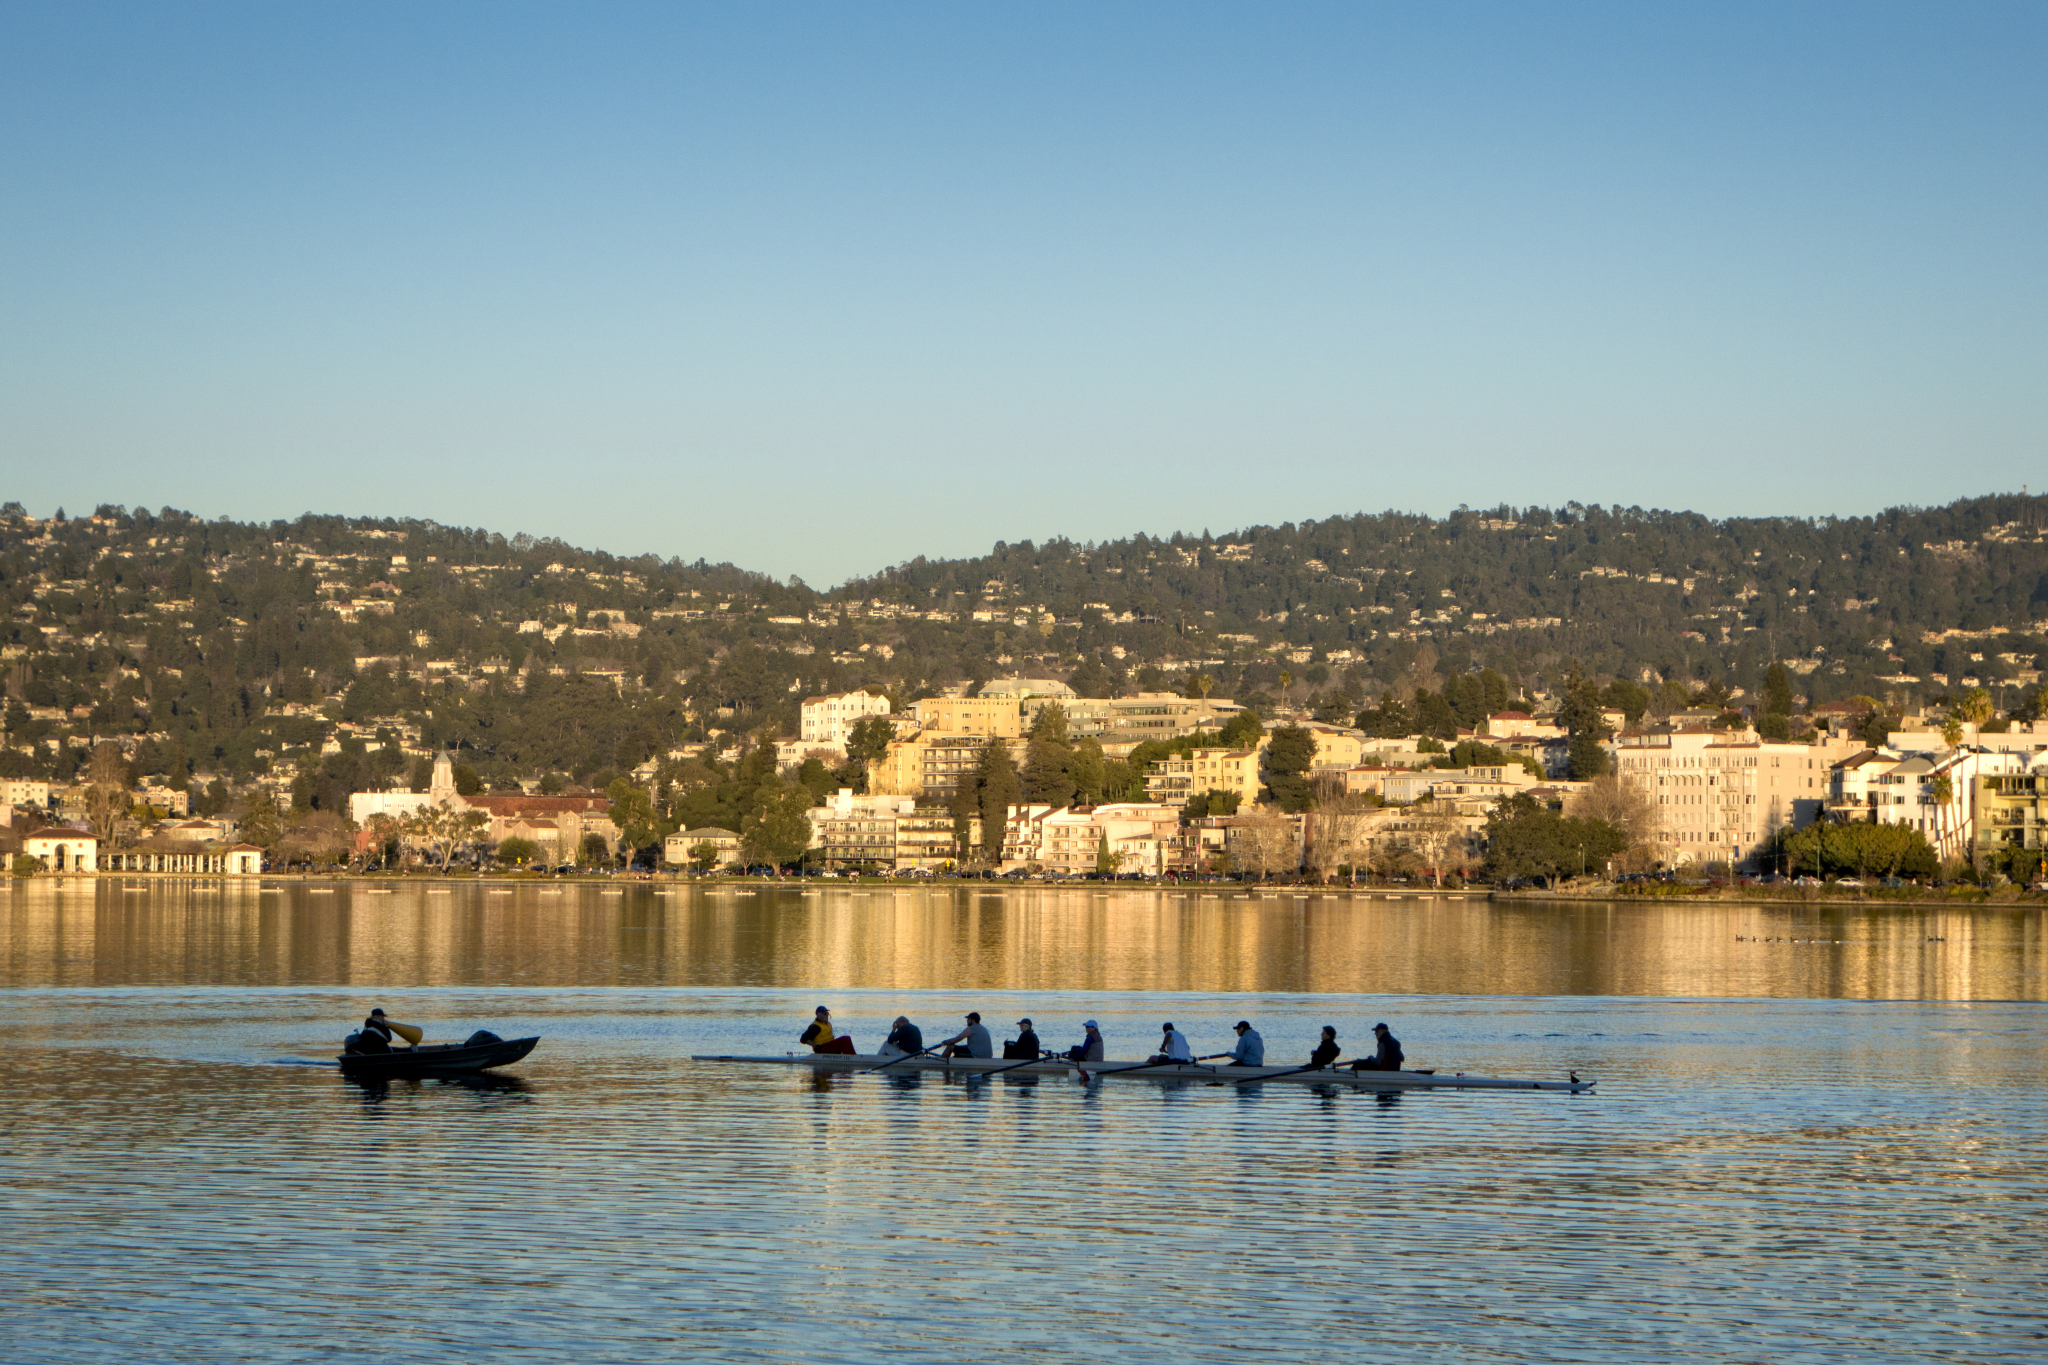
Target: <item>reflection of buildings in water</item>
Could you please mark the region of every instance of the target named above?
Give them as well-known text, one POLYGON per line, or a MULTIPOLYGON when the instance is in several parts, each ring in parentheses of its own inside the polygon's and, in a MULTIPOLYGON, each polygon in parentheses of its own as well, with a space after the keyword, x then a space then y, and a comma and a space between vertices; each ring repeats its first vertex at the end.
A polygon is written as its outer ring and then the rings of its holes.
POLYGON ((2044 943, 2036 912, 1787 905, 1491 902, 1314 894, 959 886, 797 889, 561 887, 402 887, 157 883, 132 891, 109 878, 84 891, 27 883, 0 897, 0 972, 6 985, 193 984, 686 986, 855 990, 1176 991, 1369 994, 1589 994, 1659 998, 1749 996, 1910 999, 2042 999, 2044 943))

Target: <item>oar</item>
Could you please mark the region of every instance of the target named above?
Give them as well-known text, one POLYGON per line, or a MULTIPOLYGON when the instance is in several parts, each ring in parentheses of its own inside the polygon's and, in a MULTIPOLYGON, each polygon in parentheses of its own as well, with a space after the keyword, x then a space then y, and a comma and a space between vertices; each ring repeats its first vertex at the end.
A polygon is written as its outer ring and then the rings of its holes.
POLYGON ((930 1056, 934 1050, 927 1048, 916 1054, 906 1054, 892 1059, 879 1065, 853 1074, 857 1076, 870 1074, 907 1061, 930 1056))
POLYGON ((1020 1061, 976 1075, 989 1076, 999 1074, 1015 1069, 1046 1062, 1060 1060, 1056 1055, 1042 1051, 1040 1056, 1020 1061))
MULTIPOLYGON (((1150 1062, 1107 1069, 1097 1070, 1094 1075, 1099 1077, 1167 1066, 1196 1065, 1193 1061, 1186 1062, 1169 1061, 1165 1062, 1150 1062)), ((1085 1083, 1089 1078, 1089 1072, 1084 1064, 1076 1064, 1081 1078, 1085 1083)), ((1214 1074, 1214 1068, 1209 1068, 1210 1073, 1214 1074)))
POLYGON ((1242 1078, 1234 1082, 1239 1085, 1249 1084, 1324 1069, 1334 1069, 1320 1063, 1311 1064, 1290 1069, 1263 1076, 1242 1078))

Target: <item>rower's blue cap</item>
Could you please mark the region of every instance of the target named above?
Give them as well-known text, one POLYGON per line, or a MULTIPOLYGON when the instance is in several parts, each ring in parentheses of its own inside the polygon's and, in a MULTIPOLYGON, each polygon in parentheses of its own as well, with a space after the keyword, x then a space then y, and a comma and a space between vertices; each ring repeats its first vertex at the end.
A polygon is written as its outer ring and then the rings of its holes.
POLYGON ((1084 1026, 1086 1028, 1099 1028, 1097 1021, 1090 1019, 1092 1020, 1085 1021, 1084 1026))
POLYGON ((1374 1025, 1374 1031, 1388 1031, 1387 1023, 1381 1022, 1374 1025))

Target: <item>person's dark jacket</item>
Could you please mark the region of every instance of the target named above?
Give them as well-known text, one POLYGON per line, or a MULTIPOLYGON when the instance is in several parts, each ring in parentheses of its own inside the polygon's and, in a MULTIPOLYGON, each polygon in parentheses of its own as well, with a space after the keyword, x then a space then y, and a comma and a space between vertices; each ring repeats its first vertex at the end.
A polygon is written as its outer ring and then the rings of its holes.
POLYGON ((1014 1041, 1004 1042, 1004 1058, 1009 1059, 1037 1058, 1041 1050, 1039 1040, 1034 1031, 1027 1029, 1014 1041))
POLYGON ((1399 1040, 1389 1032, 1379 1036, 1376 1058, 1379 1070, 1399 1071, 1406 1059, 1399 1040))
POLYGON ((1341 1053, 1342 1049, 1335 1041, 1325 1040, 1318 1044, 1311 1054, 1309 1064, 1314 1067, 1321 1068, 1328 1067, 1341 1053))
POLYGON ((922 1053, 925 1049, 920 1029, 914 1024, 907 1023, 891 1031, 884 1043, 900 1048, 904 1053, 914 1055, 922 1053))

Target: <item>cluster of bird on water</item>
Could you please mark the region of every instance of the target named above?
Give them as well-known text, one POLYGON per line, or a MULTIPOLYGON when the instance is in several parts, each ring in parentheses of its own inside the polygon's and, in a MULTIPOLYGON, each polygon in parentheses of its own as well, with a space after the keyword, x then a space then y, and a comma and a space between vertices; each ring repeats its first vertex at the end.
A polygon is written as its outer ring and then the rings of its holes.
MULTIPOLYGON (((1751 936, 1736 935, 1735 942, 1767 943, 1818 944, 1847 944, 1852 940, 1781 937, 1751 936)), ((1946 938, 1942 936, 1927 936, 1925 942, 1947 942, 1946 938)))
MULTIPOLYGON (((937 1055, 943 1058, 994 1059, 994 1041, 979 1012, 969 1012, 962 1030, 936 1044, 927 1045, 921 1029, 902 1014, 893 1019, 888 1037, 874 1055, 892 1060, 937 1055)), ((1265 1041, 1247 1019, 1232 1026, 1237 1037, 1230 1051, 1196 1057, 1186 1036, 1170 1021, 1163 1023, 1160 1047, 1149 1061, 1156 1065, 1218 1061, 1237 1067, 1265 1067, 1265 1041)), ((1031 1018, 1016 1020, 1019 1037, 1003 1042, 1002 1058, 1098 1064, 1105 1059, 1106 1045, 1098 1020, 1085 1020, 1082 1041, 1061 1052, 1043 1049, 1031 1018)), ((819 1006, 798 1039, 815 1052, 858 1055, 850 1035, 836 1032, 828 1006, 819 1006)), ((1401 1045, 1383 1021, 1373 1027, 1376 1043, 1373 1055, 1350 1062, 1351 1071, 1400 1071, 1406 1059, 1401 1045)), ((1308 1061, 1310 1068, 1330 1068, 1342 1053, 1335 1026, 1325 1025, 1308 1061)))

